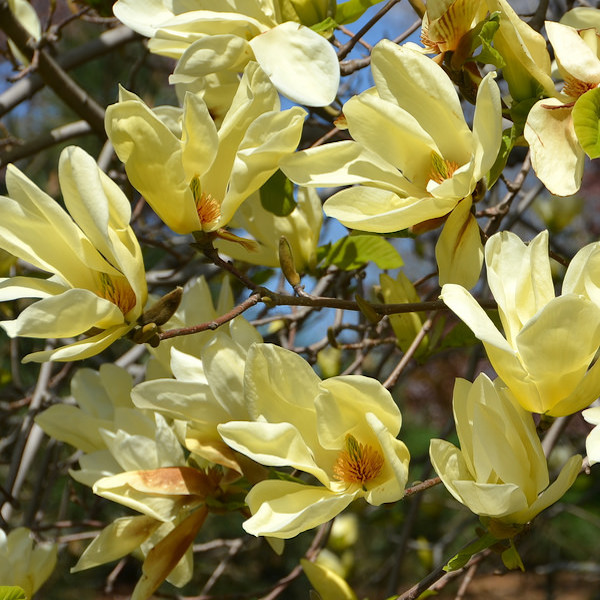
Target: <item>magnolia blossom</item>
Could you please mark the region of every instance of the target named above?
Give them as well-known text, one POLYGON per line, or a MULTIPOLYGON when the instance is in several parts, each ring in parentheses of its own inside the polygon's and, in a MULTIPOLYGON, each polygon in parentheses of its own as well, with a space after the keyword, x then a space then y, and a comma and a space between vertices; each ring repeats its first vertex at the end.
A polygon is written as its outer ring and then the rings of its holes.
POLYGON ((319 5, 295 2, 289 3, 284 9, 278 0, 196 0, 184 3, 176 3, 171 0, 119 0, 114 6, 114 13, 122 22, 134 30, 150 38, 149 47, 152 52, 178 59, 178 64, 171 79, 171 83, 187 83, 214 73, 240 72, 252 59, 257 61, 279 91, 293 101, 310 106, 323 106, 331 103, 336 96, 340 75, 337 57, 332 45, 325 38, 308 28, 325 19, 329 13, 330 0, 320 0, 319 5))
POLYGON ((130 180, 164 222, 175 232, 184 234, 199 231, 214 232, 228 223, 242 202, 258 189, 278 169, 278 161, 296 148, 300 138, 305 113, 299 106, 281 112, 278 94, 260 67, 252 62, 246 69, 230 108, 218 130, 202 97, 189 93, 185 95, 180 137, 134 94, 121 89, 120 102, 108 107, 106 114, 106 130, 118 156, 124 164, 130 180))
POLYGON ((459 378, 455 384, 453 400, 454 419, 461 449, 444 440, 432 439, 430 445, 430 455, 433 466, 447 489, 455 498, 476 514, 509 525, 521 525, 527 523, 543 510, 560 499, 573 483, 581 467, 581 456, 577 455, 569 459, 554 482, 550 486, 547 462, 531 415, 516 403, 510 391, 498 380, 493 382, 484 374, 480 374, 473 384, 459 378))
POLYGON ((528 101, 533 98, 556 95, 553 81, 551 77, 551 60, 544 37, 521 19, 507 0, 485 0, 489 12, 499 12, 499 28, 494 35, 493 40, 494 47, 502 56, 505 62, 502 68, 502 75, 508 84, 511 95, 508 99, 512 106, 516 106, 520 101, 528 101))
MULTIPOLYGON (((428 0, 423 20, 421 35, 421 40, 429 51, 439 54, 451 51, 463 58, 458 51, 461 46, 461 41, 463 37, 473 30, 475 26, 485 18, 487 11, 486 3, 474 1, 454 0, 428 0)), ((466 49, 470 45, 462 44, 466 49)))
MULTIPOLYGON (((598 42, 598 31, 594 28, 578 30, 563 24, 547 21, 545 25, 548 37, 554 49, 559 71, 564 81, 562 97, 539 100, 529 112, 524 132, 525 137, 531 148, 532 165, 538 177, 553 194, 564 196, 576 193, 580 186, 584 168, 585 153, 579 138, 581 132, 576 130, 573 119, 574 112, 590 97, 597 98, 600 81, 600 46, 598 42)), ((597 125, 593 124, 593 135, 597 136, 597 125)))
MULTIPOLYGON (((350 228, 380 233, 394 232, 448 215, 461 203, 463 209, 448 225, 446 246, 451 250, 450 257, 456 257, 455 250, 464 247, 464 240, 468 239, 469 254, 479 256, 475 266, 480 267, 482 254, 476 221, 470 211, 472 194, 478 199, 485 185, 482 181, 497 158, 502 134, 500 95, 492 73, 486 75, 479 87, 472 132, 466 124, 458 96, 451 81, 441 67, 421 53, 383 39, 373 50, 371 65, 376 87, 348 100, 343 110, 349 131, 354 140, 332 143, 297 153, 282 160, 282 169, 290 179, 301 185, 324 187, 359 184, 336 193, 325 202, 324 212, 350 228)), ((472 285, 480 273, 476 267, 476 273, 468 273, 462 281, 472 285)), ((443 263, 442 281, 448 281, 448 263, 443 263)))
POLYGON ((217 426, 220 435, 230 447, 264 465, 275 467, 291 467, 312 475, 321 485, 308 484, 289 480, 263 480, 254 486, 245 499, 253 516, 242 525, 250 534, 286 539, 330 520, 357 498, 363 497, 373 505, 396 501, 403 497, 408 473, 409 454, 405 445, 396 439, 401 423, 401 415, 389 392, 376 380, 361 376, 338 376, 321 381, 308 364, 297 354, 269 344, 254 344, 248 353, 244 382, 245 399, 252 421, 233 421, 217 426))
POLYGON ((298 271, 315 268, 316 262, 316 254, 323 218, 321 201, 314 189, 299 188, 297 205, 288 216, 278 216, 262 207, 259 193, 255 194, 241 205, 229 226, 238 227, 248 232, 256 240, 256 245, 249 251, 236 242, 225 239, 217 239, 214 247, 235 259, 269 267, 278 267, 280 263, 278 253, 279 238, 285 236, 291 248, 295 266, 298 271))
POLYGON ((97 354, 134 328, 146 302, 147 292, 142 254, 136 238, 129 224, 131 210, 129 202, 116 184, 100 170, 93 159, 81 149, 71 146, 62 151, 59 162, 59 178, 67 213, 13 165, 7 167, 6 182, 9 197, 0 197, 0 206, 3 216, 0 226, 0 247, 37 268, 52 274, 48 279, 20 276, 0 280, 0 301, 22 298, 41 298, 22 311, 17 319, 0 323, 10 337, 67 338, 88 334, 85 339, 54 350, 29 354, 24 360, 44 361, 49 359, 63 361, 81 359, 97 354))
POLYGON ((238 317, 214 333, 209 341, 204 343, 195 356, 182 352, 175 347, 171 348, 171 368, 174 378, 162 378, 144 382, 134 388, 132 398, 138 408, 155 411, 169 418, 181 421, 184 427, 185 446, 199 462, 210 461, 242 473, 239 457, 223 441, 217 430, 219 424, 234 420, 250 420, 248 407, 244 399, 244 371, 247 352, 251 345, 263 340, 255 328, 242 318, 238 317))
POLYGON ((63 404, 54 405, 36 417, 36 421, 46 433, 83 451, 79 461, 80 469, 70 471, 71 476, 77 481, 92 488, 96 494, 135 510, 140 514, 118 518, 102 530, 82 554, 72 571, 79 571, 119 559, 139 549, 144 557, 143 574, 132 595, 135 600, 145 600, 164 579, 177 586, 182 586, 190 580, 193 570, 192 543, 206 516, 203 500, 218 488, 218 479, 187 465, 184 450, 179 441, 181 426, 176 422, 170 426, 161 415, 136 408, 131 401, 132 378, 126 370, 111 364, 104 364, 97 373, 91 369, 80 369, 74 376, 71 389, 74 399, 79 406, 63 404))
POLYGON ((486 313, 468 291, 456 284, 443 285, 441 298, 472 330, 483 343, 491 364, 520 404, 528 411, 556 416, 569 415, 587 406, 600 394, 600 362, 596 363, 589 369, 600 344, 600 295, 597 280, 600 248, 598 244, 587 245, 574 258, 565 275, 561 296, 555 297, 548 254, 548 234, 545 230, 527 245, 511 232, 500 232, 489 239, 485 248, 488 284, 497 303, 504 332, 504 337, 486 313))
POLYGON ((51 574, 55 567, 57 560, 57 545, 48 543, 34 544, 30 530, 24 527, 19 527, 7 534, 0 528, 0 586, 20 586, 28 599, 38 590, 51 574))

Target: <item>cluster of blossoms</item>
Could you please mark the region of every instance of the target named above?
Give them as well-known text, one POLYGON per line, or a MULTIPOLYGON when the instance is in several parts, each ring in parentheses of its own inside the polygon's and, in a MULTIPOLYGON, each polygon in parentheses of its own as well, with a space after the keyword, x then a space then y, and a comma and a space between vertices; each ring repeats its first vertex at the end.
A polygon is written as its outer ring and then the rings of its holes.
MULTIPOLYGON (((414 235, 443 226, 435 249, 442 299, 482 343, 498 379, 481 374, 472 383, 459 379, 454 388, 453 408, 460 449, 445 440, 430 440, 430 461, 450 494, 480 517, 495 540, 513 538, 532 518, 565 495, 582 468, 582 456, 568 458, 553 483, 534 419, 571 415, 590 406, 600 394, 600 365, 595 360, 600 344, 600 242, 587 245, 571 259, 556 297, 546 231, 527 244, 510 231, 483 237, 475 208, 496 181, 517 138, 527 140, 536 176, 555 194, 568 195, 580 189, 584 156, 599 157, 597 109, 600 79, 599 11, 573 10, 559 23, 545 23, 564 88, 556 91, 545 40, 519 18, 504 0, 475 3, 462 13, 453 2, 429 2, 423 23, 423 47, 382 40, 370 54, 374 87, 348 99, 335 123, 346 139, 298 151, 307 112, 297 105, 282 111, 278 92, 305 106, 325 107, 335 101, 339 84, 338 57, 319 24, 339 18, 335 2, 255 0, 117 1, 113 12, 125 24, 150 39, 149 51, 178 59, 172 76, 182 107, 153 107, 121 87, 118 102, 106 109, 105 132, 134 187, 173 233, 192 236, 200 249, 271 268, 280 266, 298 293, 297 271, 314 274, 323 216, 316 188, 343 187, 325 200, 323 213, 350 229, 384 235, 409 230, 414 235), (495 70, 482 75, 464 39, 483 22, 494 23, 493 49, 511 96, 502 99, 495 70), (265 188, 278 179, 298 186, 291 210, 279 215, 265 206, 265 188), (503 334, 469 291, 478 284, 484 259, 488 285, 498 308, 503 334), (472 119, 466 118, 455 83, 474 106, 472 119), (503 115, 513 119, 513 132, 503 137, 503 115), (519 122, 516 117, 525 102, 531 109, 519 122)), ((58 172, 65 210, 11 164, 6 174, 7 197, 1 197, 0 247, 32 267, 31 274, 0 279, 0 300, 36 299, 14 318, 0 323, 10 337, 67 339, 65 346, 28 354, 27 361, 72 361, 95 356, 123 337, 151 346, 144 381, 134 383, 127 370, 110 364, 77 371, 72 380, 72 402, 53 405, 35 419, 45 432, 82 452, 72 477, 98 495, 137 512, 109 523, 85 551, 73 570, 82 570, 135 553, 143 557, 143 574, 131 598, 147 600, 165 579, 180 587, 193 577, 192 544, 210 512, 242 511, 246 533, 268 537, 278 551, 285 540, 330 521, 359 498, 374 506, 403 499, 409 479, 409 450, 399 436, 403 417, 393 396, 377 379, 358 375, 319 377, 309 362, 294 352, 265 342, 257 329, 234 310, 233 293, 225 281, 215 307, 206 281, 200 278, 154 302, 149 302, 142 252, 131 224, 131 205, 122 191, 81 148, 69 147, 61 153, 58 172), (162 329, 187 328, 213 322, 203 333, 161 340, 162 329)), ((408 279, 381 274, 385 302, 419 302, 419 296, 408 279)), ((423 321, 415 315, 412 321, 390 320, 403 350, 412 342, 423 321)), ((600 461, 600 433, 595 429, 586 441, 589 463, 600 461)), ((38 556, 29 543, 28 552, 49 571, 54 555, 38 556)), ((589 423, 600 424, 597 407, 583 412, 589 423)), ((31 595, 41 582, 29 576, 26 594, 31 595)), ((325 576, 308 565, 306 572, 318 582, 325 576)))

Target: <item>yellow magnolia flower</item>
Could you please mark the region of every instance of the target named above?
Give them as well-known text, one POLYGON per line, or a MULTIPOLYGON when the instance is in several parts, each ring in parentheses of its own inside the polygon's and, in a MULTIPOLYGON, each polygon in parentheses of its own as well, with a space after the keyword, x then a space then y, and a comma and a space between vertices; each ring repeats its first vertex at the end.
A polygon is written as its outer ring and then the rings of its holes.
MULTIPOLYGON (((545 24, 548 37, 554 49, 559 72, 564 80, 564 85, 561 97, 540 100, 530 109, 524 131, 524 135, 531 149, 532 165, 537 176, 552 193, 561 196, 571 195, 577 192, 581 184, 584 167, 585 152, 579 138, 581 134, 574 125, 573 115, 592 95, 596 103, 600 81, 600 47, 598 30, 593 27, 581 30, 559 23, 547 21, 545 24)), ((593 135, 597 136, 597 124, 592 123, 593 135)), ((591 154, 591 158, 596 158, 598 154, 591 154)), ((595 113, 592 118, 597 120, 595 113)))
POLYGON ((324 19, 331 11, 330 0, 321 0, 317 3, 296 0, 286 3, 275 0, 197 0, 185 3, 174 3, 169 0, 119 0, 114 6, 114 13, 122 22, 134 30, 150 38, 149 48, 152 52, 179 59, 170 83, 187 83, 214 73, 239 72, 252 60, 256 60, 279 91, 293 101, 310 106, 325 106, 334 100, 338 89, 340 73, 336 54, 332 45, 320 35, 307 27, 324 19))
POLYGON ((506 61, 502 69, 503 78, 507 81, 511 95, 510 102, 515 103, 545 96, 556 96, 554 84, 550 75, 551 71, 551 60, 544 37, 521 19, 507 0, 486 0, 487 7, 491 12, 500 12, 500 26, 493 39, 494 46, 506 61))
POLYGON ((6 180, 9 197, 0 197, 0 207, 3 217, 0 227, 0 247, 37 268, 53 274, 49 279, 22 276, 0 279, 0 301, 21 298, 41 298, 22 311, 16 319, 0 323, 10 337, 68 338, 87 333, 89 337, 54 350, 34 353, 25 357, 25 361, 57 360, 62 361, 82 359, 96 354, 133 329, 147 299, 145 274, 141 250, 129 223, 131 211, 129 202, 115 183, 98 168, 94 160, 81 149, 71 146, 62 151, 59 162, 59 179, 67 212, 12 165, 8 166, 6 180))
MULTIPOLYGON (((376 87, 348 100, 344 107, 348 129, 354 140, 328 144, 291 155, 283 160, 281 167, 288 177, 300 185, 326 187, 359 184, 336 193, 324 203, 324 212, 350 228, 380 233, 394 232, 448 215, 465 199, 462 216, 450 225, 448 249, 462 247, 461 230, 471 231, 477 224, 470 214, 470 196, 478 198, 485 186, 484 178, 496 159, 501 141, 501 116, 500 93, 491 73, 485 76, 479 87, 472 132, 466 124, 458 96, 451 81, 441 67, 421 53, 383 39, 373 50, 371 64, 376 87)), ((470 248, 475 256, 480 252, 478 237, 468 234, 470 248)), ((447 263, 443 263, 442 281, 448 281, 447 263)), ((469 275, 469 286, 479 273, 469 275)))
POLYGON ((409 453, 404 443, 396 439, 401 423, 401 415, 389 392, 375 380, 360 376, 338 376, 321 381, 308 364, 297 354, 269 344, 254 344, 248 353, 244 383, 245 399, 253 421, 232 421, 218 426, 219 434, 229 446, 263 465, 275 467, 289 466, 314 476, 321 485, 313 485, 287 480, 263 480, 254 486, 245 499, 253 516, 243 524, 245 530, 254 535, 287 539, 330 520, 357 498, 363 497, 373 506, 403 498, 408 473, 409 453))
POLYGON ((492 321, 468 291, 456 284, 443 285, 441 298, 472 330, 483 343, 491 364, 520 404, 528 411, 556 416, 569 415, 587 406, 600 394, 600 362, 587 371, 599 347, 600 333, 600 293, 596 282, 600 257, 600 246, 593 244, 585 247, 575 256, 566 273, 561 296, 555 297, 548 254, 548 235, 545 230, 527 245, 511 232, 502 232, 490 237, 485 248, 488 284, 496 300, 505 336, 500 333, 492 321))
POLYGON ((196 462, 210 461, 242 473, 239 458, 223 441, 217 430, 219 424, 234 420, 250 420, 250 415, 244 397, 244 371, 248 349, 254 343, 262 341, 260 333, 242 317, 238 317, 227 325, 212 333, 210 340, 203 343, 197 350, 196 355, 187 354, 173 347, 171 351, 171 371, 174 377, 162 378, 143 382, 135 387, 132 394, 133 401, 138 408, 157 412, 168 418, 180 421, 184 428, 184 442, 186 447, 195 457, 196 462))
POLYGON ((262 207, 259 194, 255 194, 241 205, 230 224, 231 227, 238 227, 249 233, 257 243, 250 252, 234 241, 223 239, 216 240, 215 247, 232 258, 255 264, 271 267, 279 267, 278 246, 280 237, 284 235, 290 244, 296 269, 301 272, 315 267, 316 261, 316 253, 323 217, 321 201, 315 190, 307 188, 299 188, 297 205, 288 216, 277 216, 262 207))
POLYGON ((581 456, 577 455, 569 459, 554 482, 550 485, 547 463, 532 416, 517 404, 509 390, 498 380, 493 382, 484 374, 480 374, 473 383, 458 378, 455 384, 453 402, 454 419, 461 449, 446 441, 438 439, 430 440, 430 455, 432 464, 447 489, 455 498, 476 514, 507 525, 521 525, 527 523, 543 510, 560 499, 573 483, 581 467, 581 456))
POLYGON ((485 3, 475 0, 428 0, 423 20, 421 35, 421 42, 432 52, 443 54, 448 51, 456 52, 459 48, 462 38, 467 34, 480 22, 485 18, 487 11, 485 3))
POLYGON ((180 137, 135 95, 122 89, 119 103, 109 106, 106 112, 106 130, 118 156, 125 166, 129 179, 159 216, 173 231, 183 234, 198 231, 215 232, 228 223, 240 205, 276 171, 281 158, 295 150, 300 138, 305 113, 299 106, 281 112, 278 94, 260 67, 252 62, 246 69, 230 108, 218 130, 202 98, 189 93, 185 97, 180 137))
POLYGON ((23 589, 28 600, 38 590, 51 574, 55 567, 57 560, 57 545, 45 543, 34 545, 30 530, 24 527, 20 527, 7 534, 0 528, 0 586, 18 586, 23 589))

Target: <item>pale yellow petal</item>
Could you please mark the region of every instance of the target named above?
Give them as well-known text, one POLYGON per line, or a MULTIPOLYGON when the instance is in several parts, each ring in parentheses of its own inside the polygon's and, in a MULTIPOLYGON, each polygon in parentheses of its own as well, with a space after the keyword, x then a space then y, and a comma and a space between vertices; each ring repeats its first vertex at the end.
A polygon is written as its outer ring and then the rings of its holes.
POLYGON ((340 74, 337 56, 333 46, 321 35, 298 23, 286 22, 254 38, 250 42, 257 60, 278 90, 292 101, 309 106, 325 106, 334 101, 338 89, 340 74))
POLYGON ((561 196, 568 196, 576 193, 580 186, 583 173, 585 154, 575 134, 572 117, 572 108, 563 106, 561 102, 554 98, 547 98, 536 103, 530 110, 524 130, 524 135, 530 147, 532 164, 536 174, 551 193, 561 196))

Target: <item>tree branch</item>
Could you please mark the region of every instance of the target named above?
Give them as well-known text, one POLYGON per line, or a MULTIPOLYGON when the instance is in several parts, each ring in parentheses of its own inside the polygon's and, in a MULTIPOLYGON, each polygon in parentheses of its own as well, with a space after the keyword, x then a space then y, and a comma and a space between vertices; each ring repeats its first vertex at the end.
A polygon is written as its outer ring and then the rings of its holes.
POLYGON ((106 138, 104 127, 104 109, 99 105, 80 87, 74 81, 43 48, 37 48, 35 41, 13 15, 6 0, 0 2, 0 27, 19 49, 29 60, 33 60, 34 54, 37 54, 38 72, 47 85, 52 88, 58 97, 78 115, 89 123, 91 127, 102 139, 106 138))

